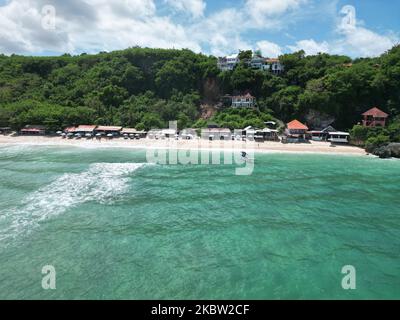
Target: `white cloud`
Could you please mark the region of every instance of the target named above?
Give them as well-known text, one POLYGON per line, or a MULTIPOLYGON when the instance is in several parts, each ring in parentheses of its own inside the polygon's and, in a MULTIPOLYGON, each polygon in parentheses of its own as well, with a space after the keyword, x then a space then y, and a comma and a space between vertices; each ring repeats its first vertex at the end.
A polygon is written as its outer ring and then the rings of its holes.
MULTIPOLYGON (((105 0, 82 0, 91 6, 92 10, 97 7, 99 12, 100 9, 108 9, 112 13, 118 16, 133 17, 138 18, 142 17, 146 17, 154 15, 156 11, 156 6, 153 0, 111 0, 113 1, 105 0)), ((69 5, 69 1, 65 1, 67 7, 69 5)), ((56 7, 59 6, 58 1, 56 7)), ((75 12, 79 14, 79 11, 75 12)))
MULTIPOLYGON (((204 16, 206 5, 205 0, 162 0, 173 10, 189 13, 192 18, 177 23, 174 16, 159 16, 155 0, 71 0, 67 1, 49 0, 11 0, 0 8, 0 51, 6 53, 40 53, 44 52, 71 53, 107 51, 126 48, 134 45, 167 48, 188 48, 198 52, 205 48, 210 54, 221 55, 254 48, 255 44, 246 40, 245 34, 253 29, 270 30, 277 27, 285 19, 279 19, 285 12, 296 9, 302 3, 310 0, 246 0, 242 6, 231 7, 219 10, 208 16, 204 16), (41 11, 44 5, 53 5, 57 10, 56 30, 44 30, 41 23, 42 17, 41 11), (261 18, 258 22, 254 18, 261 18)), ((276 45, 269 45, 265 42, 263 47, 265 52, 272 55, 280 51, 276 45)))
POLYGON ((352 30, 347 30, 343 33, 343 37, 334 43, 332 51, 336 53, 345 54, 349 54, 354 56, 365 57, 373 57, 378 56, 386 51, 390 49, 400 41, 395 35, 381 35, 365 28, 361 27, 357 27, 352 30))
POLYGON ((258 25, 262 25, 270 22, 272 18, 285 13, 291 10, 297 9, 303 4, 307 3, 308 0, 246 0, 246 9, 249 13, 254 22, 258 25))
POLYGON ((297 8, 301 4, 307 2, 307 0, 246 0, 246 5, 250 12, 256 12, 265 15, 272 15, 281 14, 290 9, 297 8))
POLYGON ((294 45, 288 46, 289 49, 293 52, 304 50, 307 56, 308 55, 316 55, 320 53, 327 53, 330 51, 330 47, 328 43, 329 42, 324 41, 319 43, 312 39, 308 39, 310 40, 303 40, 299 41, 294 45))
POLYGON ((274 58, 279 56, 283 54, 282 48, 278 45, 275 43, 264 40, 263 41, 257 42, 257 49, 261 50, 263 56, 268 57, 274 58))
POLYGON ((240 36, 236 36, 232 38, 227 38, 220 34, 216 34, 211 37, 210 42, 211 50, 211 54, 218 56, 223 56, 228 54, 237 53, 241 50, 253 50, 252 45, 244 40, 240 36))
POLYGON ((42 28, 42 6, 32 7, 30 1, 25 0, 23 1, 11 1, 6 5, 0 8, 0 51, 7 54, 14 53, 25 53, 43 51, 46 47, 46 50, 56 50, 60 49, 67 51, 72 48, 69 45, 69 35, 61 30, 46 30, 42 28))
POLYGON ((244 40, 241 36, 245 22, 245 18, 241 12, 233 7, 229 9, 224 9, 205 18, 189 27, 188 32, 197 42, 203 46, 208 46, 211 54, 218 56, 222 56, 227 54, 236 53, 240 49, 244 50, 251 49, 251 45, 244 40))
POLYGON ((169 17, 160 17, 156 15, 156 7, 153 0, 115 0, 111 1, 101 0, 71 0, 67 2, 61 2, 54 0, 12 0, 4 6, 0 6, 0 51, 8 54, 13 53, 38 53, 48 51, 61 53, 66 52, 74 53, 121 49, 136 45, 143 46, 166 48, 188 48, 198 52, 202 50, 196 41, 191 40, 183 26, 173 22, 169 17), (42 28, 42 7, 49 4, 56 8, 56 30, 46 30, 42 28))
POLYGON ((308 56, 326 52, 327 53, 349 55, 353 57, 375 57, 380 55, 399 43, 399 37, 394 34, 389 33, 385 34, 379 34, 365 27, 365 23, 357 19, 357 11, 355 7, 350 5, 346 5, 338 12, 341 16, 337 18, 336 31, 336 37, 329 42, 325 41, 319 43, 312 39, 298 41, 293 45, 287 47, 292 51, 304 50, 308 56))
POLYGON ((357 20, 356 9, 354 6, 347 5, 341 9, 340 13, 345 16, 338 21, 337 32, 340 37, 332 43, 332 52, 342 54, 348 54, 361 57, 371 57, 378 56, 391 48, 399 42, 399 38, 393 34, 386 34, 382 35, 375 32, 364 27, 364 23, 357 20))
POLYGON ((198 18, 203 16, 206 8, 206 3, 202 0, 164 0, 167 4, 171 5, 175 10, 190 13, 194 18, 198 18))
MULTIPOLYGON (((283 16, 289 10, 294 10, 298 8, 301 3, 305 3, 310 0, 246 0, 244 7, 222 9, 194 24, 189 29, 189 33, 199 44, 210 48, 209 51, 214 55, 224 55, 238 52, 239 49, 244 50, 254 49, 257 44, 251 43, 243 36, 248 32, 252 32, 254 29, 259 30, 274 30, 281 27, 284 21, 283 16), (267 7, 272 11, 266 11, 267 7)), ((264 51, 268 54, 275 55, 281 52, 276 44, 267 48, 267 42, 265 42, 264 51)))
MULTIPOLYGON (((205 16, 206 0, 163 0, 167 8, 188 14, 183 18, 179 15, 162 15, 163 10, 157 7, 156 3, 160 4, 162 0, 85 0, 10 0, 0 7, 0 53, 40 54, 46 52, 62 53, 66 52, 73 53, 107 51, 126 48, 137 45, 142 46, 166 48, 188 48, 197 52, 203 51, 216 55, 222 55, 234 53, 241 49, 261 49, 266 56, 279 56, 285 49, 270 41, 254 39, 253 31, 279 31, 281 35, 285 34, 289 24, 305 18, 305 11, 313 17, 320 8, 310 5, 315 4, 314 0, 243 0, 241 5, 221 9, 205 16), (57 11, 55 31, 42 29, 42 9, 44 5, 53 5, 57 11), (303 10, 305 3, 310 10, 303 10)), ((355 8, 347 5, 340 13, 346 17, 338 18, 335 38, 328 41, 317 42, 312 39, 301 39, 284 48, 291 51, 303 49, 308 55, 323 52, 346 54, 353 56, 377 56, 399 42, 399 37, 392 34, 379 34, 369 29, 356 18, 355 8)), ((335 10, 331 16, 335 19, 335 10)))

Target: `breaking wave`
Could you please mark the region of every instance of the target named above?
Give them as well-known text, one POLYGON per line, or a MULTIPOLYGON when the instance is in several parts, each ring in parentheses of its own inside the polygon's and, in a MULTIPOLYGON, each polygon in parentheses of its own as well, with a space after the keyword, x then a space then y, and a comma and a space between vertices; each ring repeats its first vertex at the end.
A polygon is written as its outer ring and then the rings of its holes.
POLYGON ((31 152, 35 150, 30 146, 22 145, 7 145, 3 146, 0 146, 0 160, 7 160, 15 158, 15 157, 23 155, 33 153, 31 152))
POLYGON ((129 190, 129 186, 130 174, 148 164, 140 163, 97 163, 91 165, 87 171, 80 173, 68 173, 63 175, 50 184, 36 191, 30 195, 23 201, 22 205, 7 212, 0 217, 0 241, 16 236, 24 232, 30 231, 42 221, 54 216, 61 214, 70 208, 91 201, 103 204, 111 204, 117 200, 129 190))

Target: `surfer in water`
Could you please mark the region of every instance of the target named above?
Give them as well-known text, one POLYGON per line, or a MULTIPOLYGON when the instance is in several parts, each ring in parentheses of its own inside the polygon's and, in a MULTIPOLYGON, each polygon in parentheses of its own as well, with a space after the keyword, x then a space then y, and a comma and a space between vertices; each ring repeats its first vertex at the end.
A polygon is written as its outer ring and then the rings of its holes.
POLYGON ((241 153, 242 159, 246 162, 254 162, 254 159, 249 158, 248 153, 243 151, 241 153))

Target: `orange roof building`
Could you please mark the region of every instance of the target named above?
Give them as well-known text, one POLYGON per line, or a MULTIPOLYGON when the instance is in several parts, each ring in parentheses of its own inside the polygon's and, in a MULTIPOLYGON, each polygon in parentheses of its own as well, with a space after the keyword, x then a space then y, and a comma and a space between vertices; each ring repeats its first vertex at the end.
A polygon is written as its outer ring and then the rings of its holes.
POLYGON ((375 107, 371 109, 362 114, 363 118, 363 126, 368 127, 384 127, 386 126, 386 122, 389 115, 378 108, 376 107, 375 107))
POLYGON ((76 127, 67 127, 69 128, 65 128, 64 131, 66 133, 74 133, 76 131, 76 127))
POLYGON ((45 135, 46 131, 44 126, 40 125, 26 125, 20 132, 20 134, 25 135, 45 135))
POLYGON ((288 143, 289 142, 302 142, 306 140, 306 136, 309 129, 306 125, 297 120, 293 120, 287 124, 286 134, 288 143))
POLYGON ((96 129, 97 132, 101 131, 106 132, 118 132, 122 131, 123 128, 122 127, 114 126, 98 126, 96 129))
POLYGON ((97 126, 95 125, 79 125, 75 130, 75 132, 82 133, 93 133, 97 126))
POLYGON ((299 121, 298 120, 294 120, 290 122, 287 125, 288 130, 304 131, 308 131, 309 129, 308 127, 299 121))

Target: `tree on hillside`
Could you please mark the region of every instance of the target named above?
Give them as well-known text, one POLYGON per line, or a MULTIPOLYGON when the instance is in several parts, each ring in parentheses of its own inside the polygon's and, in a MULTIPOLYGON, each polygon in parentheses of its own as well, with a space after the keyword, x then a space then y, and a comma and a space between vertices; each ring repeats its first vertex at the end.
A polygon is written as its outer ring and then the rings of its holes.
MULTIPOLYGON (((16 128, 37 121, 54 128, 58 125, 69 125, 78 121, 115 124, 147 126, 165 124, 170 120, 178 120, 180 125, 205 124, 199 120, 202 104, 218 104, 221 96, 249 92, 256 97, 258 107, 264 113, 271 113, 274 117, 287 121, 296 117, 304 121, 311 112, 335 118, 335 127, 347 130, 361 120, 361 113, 375 105, 390 114, 390 125, 396 122, 395 117, 400 114, 400 46, 396 46, 381 56, 374 58, 351 59, 345 56, 322 54, 307 57, 303 51, 282 55, 280 59, 286 71, 279 75, 274 75, 267 71, 252 70, 246 62, 253 56, 251 51, 240 52, 241 61, 235 70, 221 72, 217 67, 217 59, 187 50, 171 50, 134 47, 126 50, 91 55, 48 57, 0 56, 0 121, 4 127, 10 125, 16 128), (79 118, 78 110, 84 114, 79 118)), ((228 114, 219 120, 226 125, 243 125, 249 114, 228 114)), ((396 133, 384 133, 394 139, 396 133)))
POLYGON ((238 56, 239 60, 244 62, 245 61, 250 60, 252 58, 253 54, 252 50, 246 50, 244 51, 240 51, 239 55, 238 56))

